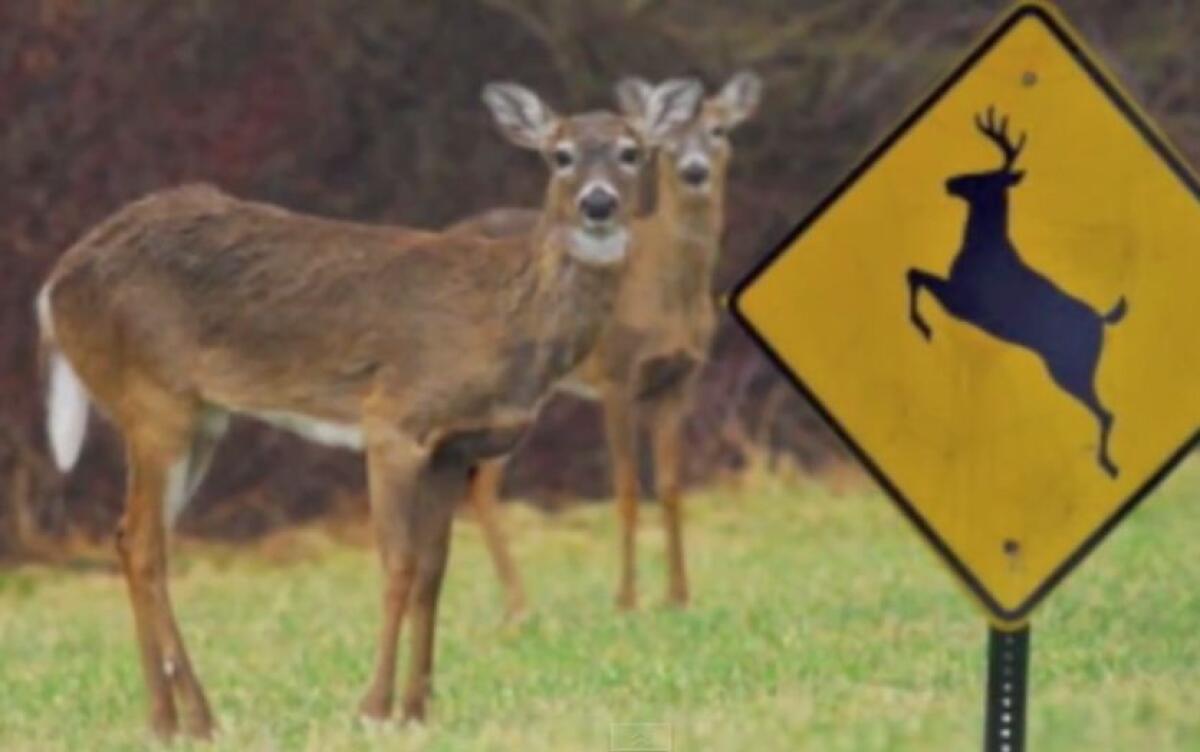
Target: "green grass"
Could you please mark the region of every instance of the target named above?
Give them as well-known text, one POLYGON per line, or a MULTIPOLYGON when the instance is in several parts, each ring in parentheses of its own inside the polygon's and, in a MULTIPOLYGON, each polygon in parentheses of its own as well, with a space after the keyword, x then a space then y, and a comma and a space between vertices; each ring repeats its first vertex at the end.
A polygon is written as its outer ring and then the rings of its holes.
MULTIPOLYGON (((368 673, 378 617, 376 560, 371 551, 330 543, 311 533, 296 536, 296 560, 276 564, 254 551, 230 551, 184 542, 177 550, 173 592, 185 634, 223 729, 212 750, 609 750, 611 723, 670 723, 676 750, 957 751, 980 748, 985 627, 978 614, 893 507, 875 493, 828 499, 819 488, 789 488, 763 481, 753 492, 697 494, 690 499, 690 550, 695 606, 683 614, 658 607, 664 581, 656 509, 647 506, 641 543, 643 609, 619 616, 610 607, 616 555, 611 507, 582 508, 550 519, 518 506, 507 517, 536 611, 518 628, 501 628, 497 585, 474 525, 459 522, 441 613, 437 696, 430 725, 364 728, 352 713, 368 673)), ((1191 466, 1167 483, 1038 613, 1034 635, 1030 749, 1037 750, 1200 750, 1200 589, 1200 466, 1191 466)), ((122 580, 110 573, 27 568, 0 573, 0 749, 99 750, 149 747, 131 625, 122 580)))

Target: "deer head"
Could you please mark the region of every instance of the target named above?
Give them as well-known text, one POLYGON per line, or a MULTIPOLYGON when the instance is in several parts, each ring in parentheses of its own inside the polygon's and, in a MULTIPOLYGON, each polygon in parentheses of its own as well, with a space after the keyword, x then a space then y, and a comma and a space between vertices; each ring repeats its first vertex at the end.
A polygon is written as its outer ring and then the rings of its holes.
MULTIPOLYGON (((731 152, 728 134, 755 112, 761 99, 762 82, 753 72, 740 72, 732 77, 716 95, 707 99, 694 118, 666 132, 652 144, 660 148, 662 184, 676 196, 702 198, 721 195, 731 152)), ((642 79, 630 77, 617 84, 617 95, 622 111, 631 117, 641 117, 657 89, 642 79)))
POLYGON ((516 145, 541 152, 551 171, 545 206, 545 221, 567 230, 569 255, 581 263, 597 266, 616 264, 624 259, 628 238, 627 228, 638 199, 639 177, 650 143, 693 117, 703 90, 700 83, 690 79, 675 79, 656 88, 644 111, 633 117, 623 117, 607 112, 594 112, 566 118, 559 117, 534 93, 514 83, 493 83, 485 87, 483 97, 503 134, 516 145))
POLYGON ((1024 175, 1024 171, 1011 169, 1026 143, 1026 136, 1023 132, 1014 144, 1007 133, 1008 119, 1006 115, 997 120, 993 107, 989 107, 985 114, 975 116, 976 127, 987 138, 996 144, 1002 153, 1003 162, 1000 168, 986 172, 966 174, 954 177, 947 181, 947 191, 952 195, 960 197, 972 203, 993 198, 1002 198, 1007 189, 1019 183, 1024 175))

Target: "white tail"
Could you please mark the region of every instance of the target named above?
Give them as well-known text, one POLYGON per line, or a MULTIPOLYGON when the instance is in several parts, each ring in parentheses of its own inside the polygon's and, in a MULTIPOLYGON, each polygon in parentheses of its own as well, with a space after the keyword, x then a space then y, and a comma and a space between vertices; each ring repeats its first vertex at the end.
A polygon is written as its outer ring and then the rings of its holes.
POLYGON ((47 430, 55 463, 60 471, 66 472, 72 469, 78 460, 87 429, 89 402, 85 388, 72 367, 54 343, 53 321, 49 298, 50 287, 46 286, 40 292, 37 299, 37 314, 43 342, 47 350, 47 362, 48 376, 46 388, 47 430))

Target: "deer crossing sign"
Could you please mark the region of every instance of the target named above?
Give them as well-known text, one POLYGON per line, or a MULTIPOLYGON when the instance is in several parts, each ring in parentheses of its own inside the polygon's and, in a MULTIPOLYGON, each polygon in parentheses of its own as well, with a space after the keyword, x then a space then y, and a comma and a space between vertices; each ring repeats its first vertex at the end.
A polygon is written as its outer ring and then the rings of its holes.
POLYGON ((930 542, 1000 624, 1020 624, 1037 602, 1184 456, 1200 425, 1200 184, 1163 136, 1052 11, 1036 4, 1017 9, 739 286, 733 300, 736 315, 846 439, 930 542))

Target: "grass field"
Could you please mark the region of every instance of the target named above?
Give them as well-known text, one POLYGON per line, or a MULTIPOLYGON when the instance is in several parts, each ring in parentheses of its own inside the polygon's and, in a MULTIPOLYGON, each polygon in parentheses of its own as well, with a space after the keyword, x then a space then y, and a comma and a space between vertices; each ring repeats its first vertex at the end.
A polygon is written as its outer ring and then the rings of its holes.
MULTIPOLYGON (((828 499, 819 488, 789 488, 765 481, 749 492, 696 494, 691 500, 690 550, 696 605, 682 614, 657 606, 663 582, 656 508, 646 508, 641 611, 627 616, 610 609, 616 552, 610 506, 594 506, 547 518, 520 505, 507 516, 536 610, 521 626, 501 628, 497 586, 474 525, 459 523, 442 607, 437 697, 429 726, 365 728, 352 713, 367 676, 378 619, 376 559, 369 550, 332 542, 317 532, 299 532, 287 540, 288 559, 184 542, 177 549, 173 591, 184 630, 222 727, 217 750, 591 750, 607 752, 639 723, 651 743, 671 730, 673 750, 963 751, 980 748, 985 624, 897 512, 874 492, 828 499)), ((1192 464, 1165 485, 1040 611, 1035 626, 1030 731, 1031 750, 1200 750, 1200 589, 1200 465, 1192 464)), ((0 750, 120 750, 150 746, 123 582, 111 572, 27 568, 0 573, 0 750)))

